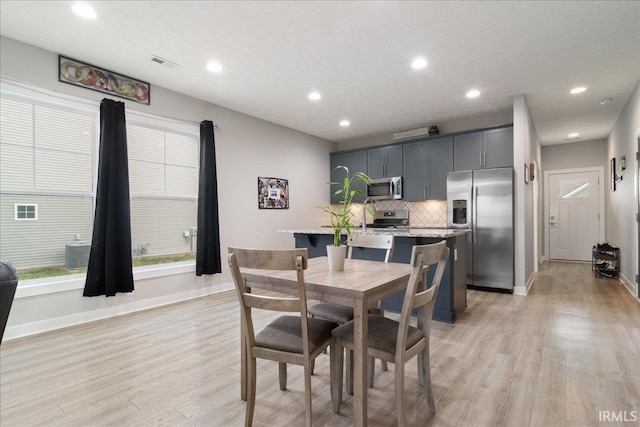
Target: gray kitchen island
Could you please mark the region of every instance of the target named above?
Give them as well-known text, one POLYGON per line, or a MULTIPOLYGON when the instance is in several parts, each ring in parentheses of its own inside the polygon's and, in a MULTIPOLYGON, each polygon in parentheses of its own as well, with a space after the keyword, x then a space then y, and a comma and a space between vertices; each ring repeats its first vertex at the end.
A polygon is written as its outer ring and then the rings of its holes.
MULTIPOLYGON (((457 317, 466 307, 466 266, 465 259, 467 235, 467 230, 451 229, 417 228, 395 229, 376 229, 370 228, 366 230, 357 229, 354 233, 389 234, 395 236, 395 247, 391 261, 399 263, 409 263, 413 245, 430 244, 445 240, 450 250, 450 257, 445 270, 438 293, 434 309, 433 319, 439 321, 453 323, 457 317)), ((279 230, 279 232, 294 234, 296 248, 308 248, 309 257, 326 256, 326 246, 333 244, 333 236, 331 227, 306 230, 279 230)), ((404 292, 400 292, 385 299, 385 310, 400 313, 404 292)), ((381 260, 381 255, 378 251, 371 249, 358 249, 354 254, 354 258, 377 260, 381 260)))

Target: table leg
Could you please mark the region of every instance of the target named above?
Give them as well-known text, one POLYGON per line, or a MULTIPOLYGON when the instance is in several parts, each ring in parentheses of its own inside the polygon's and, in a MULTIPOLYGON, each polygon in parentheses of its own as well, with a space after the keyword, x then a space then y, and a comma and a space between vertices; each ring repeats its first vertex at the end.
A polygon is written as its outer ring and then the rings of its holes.
POLYGON ((354 372, 354 426, 367 426, 367 353, 368 339, 367 302, 360 300, 354 300, 354 364, 353 368, 354 372))

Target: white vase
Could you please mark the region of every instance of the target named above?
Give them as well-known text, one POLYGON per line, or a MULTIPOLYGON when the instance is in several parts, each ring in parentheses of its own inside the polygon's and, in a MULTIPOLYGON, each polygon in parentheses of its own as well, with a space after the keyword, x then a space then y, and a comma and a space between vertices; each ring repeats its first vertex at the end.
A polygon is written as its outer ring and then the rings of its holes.
POLYGON ((327 245, 327 253, 329 268, 330 271, 343 271, 346 254, 346 245, 337 246, 331 245, 327 245))

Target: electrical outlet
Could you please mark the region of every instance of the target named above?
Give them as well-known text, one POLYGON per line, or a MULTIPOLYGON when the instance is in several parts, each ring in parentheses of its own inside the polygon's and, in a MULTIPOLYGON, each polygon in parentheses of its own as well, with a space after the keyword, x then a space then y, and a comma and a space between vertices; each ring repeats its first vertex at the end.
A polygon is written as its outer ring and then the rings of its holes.
POLYGON ((458 249, 454 248, 454 261, 457 261, 458 259, 458 255, 457 250, 458 249))

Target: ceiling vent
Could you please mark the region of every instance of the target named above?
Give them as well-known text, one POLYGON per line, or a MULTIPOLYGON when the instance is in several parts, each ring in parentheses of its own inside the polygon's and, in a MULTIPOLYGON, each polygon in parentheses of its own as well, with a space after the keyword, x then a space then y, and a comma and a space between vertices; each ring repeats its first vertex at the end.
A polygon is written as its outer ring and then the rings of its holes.
POLYGON ((396 132, 392 134, 392 140, 395 141, 429 135, 429 126, 404 131, 396 132))
POLYGON ((158 56, 153 55, 151 58, 151 61, 159 64, 171 69, 176 69, 180 68, 180 65, 178 64, 158 56))

